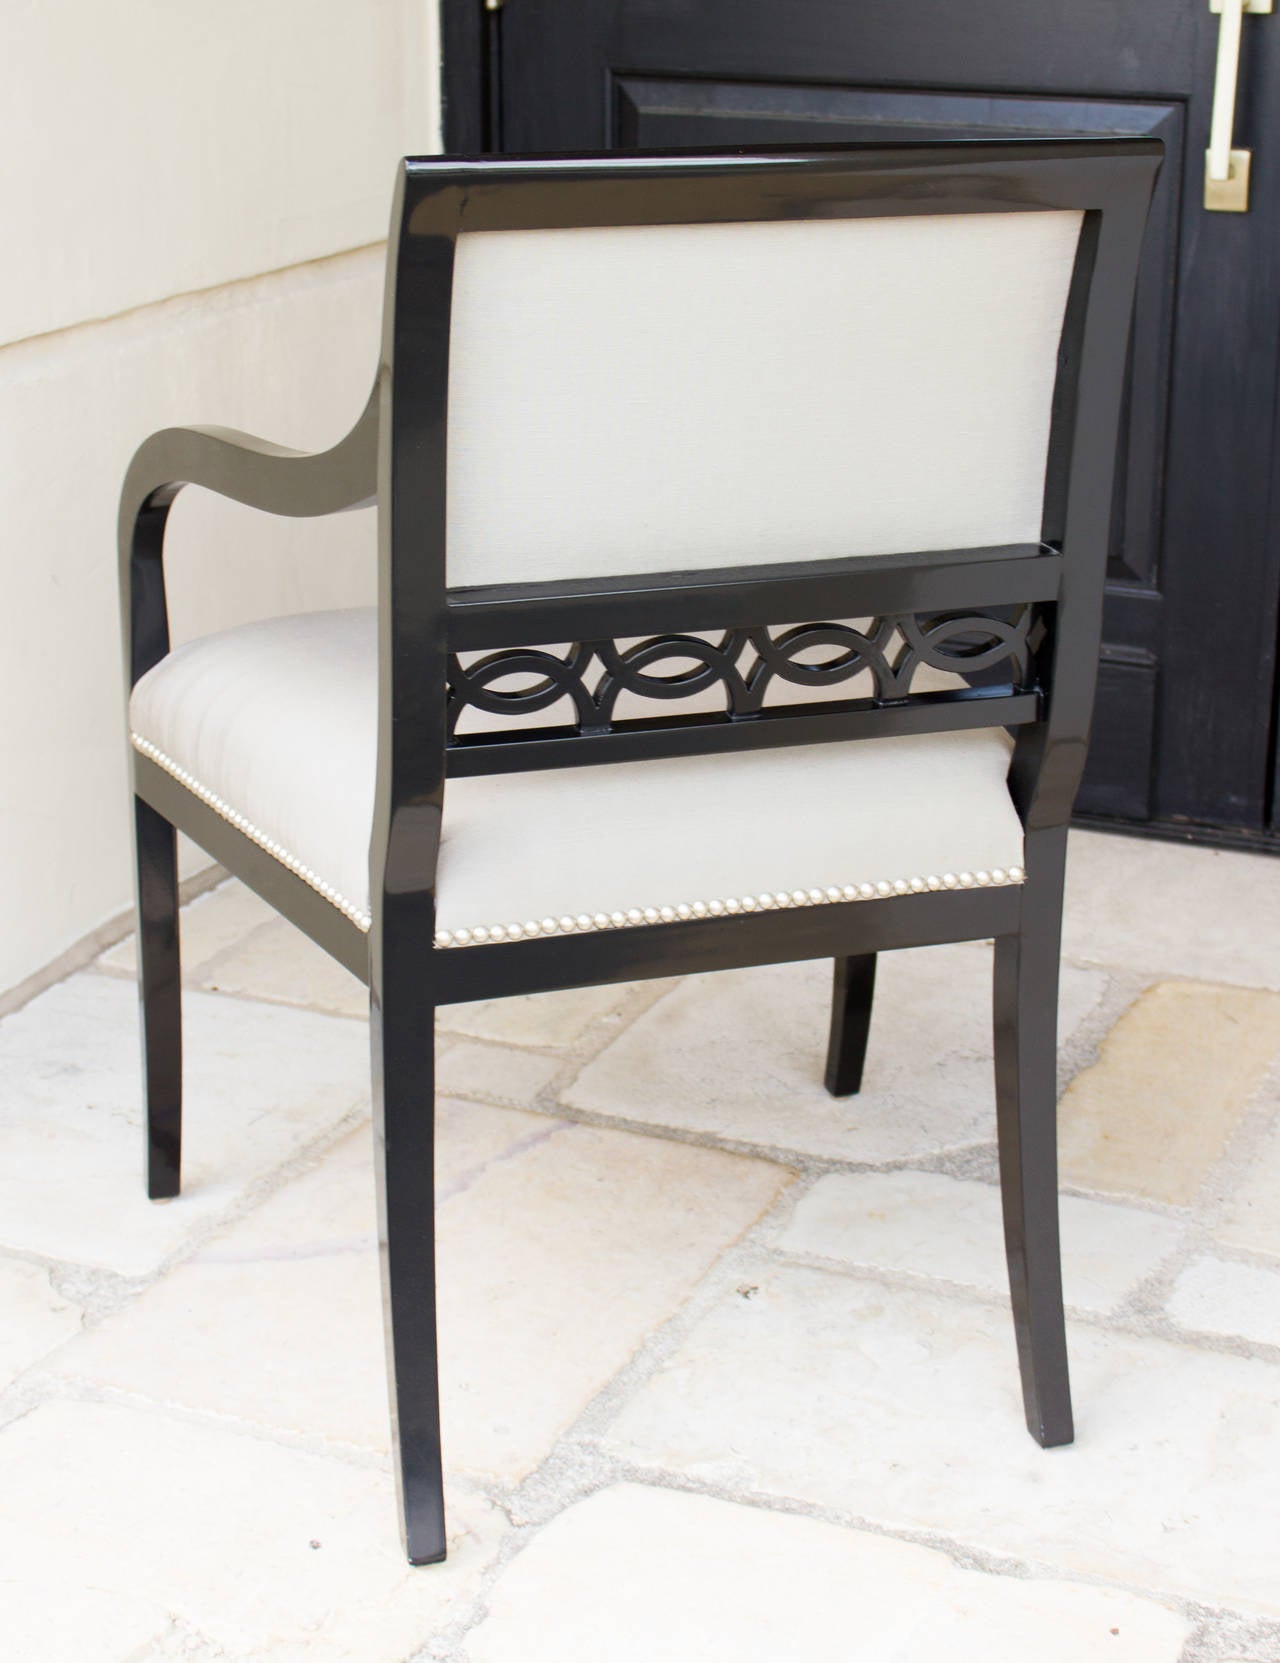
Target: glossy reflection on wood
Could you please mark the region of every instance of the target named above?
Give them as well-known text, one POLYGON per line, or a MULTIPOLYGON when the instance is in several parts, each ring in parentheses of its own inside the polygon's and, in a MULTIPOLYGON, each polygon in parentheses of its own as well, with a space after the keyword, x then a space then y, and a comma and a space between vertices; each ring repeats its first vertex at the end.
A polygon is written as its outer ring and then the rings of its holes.
POLYGON ((998 1143, 1005 1239, 1015 1331, 1027 1425, 1033 1437, 1045 1447, 1072 1442, 1073 1424, 1064 1320, 1059 1234, 1056 1101, 1057 1021, 1062 903, 1067 831, 1063 826, 1028 836, 1029 879, 1023 891, 1023 922, 1018 933, 996 939, 994 975, 994 1037, 998 1143))
POLYGON ((435 1012, 420 936, 424 909, 410 898, 407 904, 384 908, 376 938, 371 1010, 375 1159, 386 1352, 396 1481, 401 1507, 402 1539, 411 1564, 439 1563, 446 1555, 439 1407, 435 1270, 435 1012))
MULTIPOLYGON (((404 162, 393 211, 381 369, 369 405, 346 440, 313 458, 219 429, 164 431, 142 445, 127 475, 118 523, 129 686, 169 651, 162 555, 168 506, 191 481, 270 513, 319 516, 377 500, 379 525, 379 711, 369 933, 147 758, 135 755, 141 975, 147 1078, 150 1194, 177 1194, 182 1121, 174 828, 176 824, 370 985, 381 1261, 396 1473, 407 1554, 414 1563, 438 1562, 446 1553, 436 1335, 434 1208, 434 1012, 443 1003, 821 957, 836 962, 826 1086, 840 1096, 860 1089, 878 952, 950 941, 996 938, 995 1013, 1000 1155, 1016 1335, 1031 1433, 1046 1444, 1072 1436, 1058 1253, 1054 1129, 1055 1005, 1065 834, 1085 757, 1093 705, 1122 376, 1138 249, 1161 146, 1148 140, 1110 139, 1048 143, 877 145, 808 151, 404 162), (840 560, 712 570, 450 591, 446 572, 449 346, 454 246, 462 231, 1002 212, 1081 209, 1083 225, 1062 334, 1040 538, 1033 544, 840 560), (703 755, 760 743, 822 743, 1001 725, 1017 732, 1008 786, 1026 834, 1028 883, 947 887, 904 895, 435 950, 436 869, 448 773, 617 761, 624 755, 703 755), (448 655, 539 643, 837 618, 1031 606, 1017 667, 1005 683, 934 697, 893 688, 835 713, 785 706, 741 720, 617 724, 607 735, 580 727, 485 747, 449 743, 448 655)), ((519 1253, 518 1220, 495 1252, 519 1253)))
POLYGON ((182 1066, 181 995, 176 838, 173 826, 140 797, 135 797, 135 847, 137 878, 137 948, 146 1104, 147 1195, 156 1200, 176 1197, 180 1189, 182 1133, 182 1066))

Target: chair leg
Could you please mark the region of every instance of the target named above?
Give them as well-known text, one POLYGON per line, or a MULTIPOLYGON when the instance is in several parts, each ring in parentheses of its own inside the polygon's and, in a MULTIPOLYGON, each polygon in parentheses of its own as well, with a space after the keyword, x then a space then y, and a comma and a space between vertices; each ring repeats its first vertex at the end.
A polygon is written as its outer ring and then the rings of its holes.
POLYGON ((143 1041, 147 1132, 147 1188, 151 1200, 176 1198, 180 1189, 182 1125, 182 1065, 181 998, 176 840, 173 826, 141 798, 135 797, 135 847, 137 884, 138 972, 143 1041))
POLYGON ((836 958, 834 968, 830 1033, 824 1082, 828 1092, 835 1097, 854 1095, 860 1090, 870 1027, 876 970, 876 954, 836 958))
POLYGON ((1063 1308, 1058 1211, 1056 1084, 1057 1017, 1062 895, 1066 829, 1029 837, 1022 928, 1018 935, 998 938, 995 945, 994 1014, 998 1138, 1005 1237, 1016 1339, 1028 1430, 1043 1447, 1071 1443, 1073 1426, 1063 1308))
POLYGON ((412 973, 388 979, 382 998, 371 1000, 373 1058, 375 1154, 384 1317, 393 1447, 404 1547, 412 1565, 441 1562, 446 1558, 437 1358, 434 1217, 434 1006, 412 973))

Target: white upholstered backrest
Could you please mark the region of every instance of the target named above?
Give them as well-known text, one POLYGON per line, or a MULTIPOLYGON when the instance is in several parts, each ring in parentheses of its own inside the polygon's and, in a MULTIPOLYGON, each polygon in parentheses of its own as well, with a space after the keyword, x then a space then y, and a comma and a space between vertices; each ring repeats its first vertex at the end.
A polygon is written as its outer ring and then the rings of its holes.
POLYGON ((532 581, 1005 544, 1038 539, 1056 357, 1081 221, 1079 212, 1034 212, 462 234, 457 243, 450 348, 447 559, 449 585, 532 581))

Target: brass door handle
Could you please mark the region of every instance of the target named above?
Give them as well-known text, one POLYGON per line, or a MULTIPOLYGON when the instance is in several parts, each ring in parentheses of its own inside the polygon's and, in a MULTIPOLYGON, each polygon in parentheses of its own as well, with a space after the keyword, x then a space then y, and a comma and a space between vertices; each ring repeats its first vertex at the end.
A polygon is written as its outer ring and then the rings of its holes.
POLYGON ((1210 11, 1221 14, 1209 147, 1206 153, 1204 207, 1211 211, 1247 212, 1251 151, 1232 147, 1243 13, 1271 14, 1274 0, 1210 0, 1210 11))

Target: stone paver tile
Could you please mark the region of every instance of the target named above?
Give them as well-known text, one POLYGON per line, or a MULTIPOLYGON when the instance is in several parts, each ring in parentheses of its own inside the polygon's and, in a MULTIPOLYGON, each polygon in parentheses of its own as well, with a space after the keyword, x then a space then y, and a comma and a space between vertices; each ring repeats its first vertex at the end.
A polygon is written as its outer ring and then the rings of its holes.
MULTIPOLYGON (((643 1015, 580 1074, 564 1101, 598 1113, 829 1157, 865 1161, 899 1159, 994 1138, 994 1093, 991 1051, 991 961, 989 948, 949 946, 882 955, 863 1090, 857 1097, 836 1102, 822 1085, 830 996, 831 964, 823 961, 690 977, 643 1015)), ((1106 984, 1101 973, 1067 970, 1063 977, 1061 1027, 1065 1039, 1097 1004, 1106 984)))
MULTIPOLYGON (((238 880, 229 879, 183 906, 180 918, 180 937, 184 976, 190 977, 198 973, 209 959, 238 942, 261 924, 280 917, 274 909, 238 880)), ((135 937, 131 934, 96 961, 101 967, 134 974, 137 963, 135 937)))
POLYGON ((13 1663, 133 1663, 149 1636, 156 1643, 176 1623, 207 1640, 208 1654, 231 1663, 401 1663, 454 1615, 496 1550, 502 1521, 474 1498, 451 1498, 449 1561, 425 1571, 411 1569, 400 1551, 391 1474, 287 1449, 210 1424, 185 1423, 119 1406, 63 1402, 42 1407, 0 1433, 0 1577, 11 1582, 4 1592, 4 1654, 13 1663))
POLYGON ((1075 1077, 1060 1104, 1060 1163, 1064 1181, 1086 1189, 1189 1206, 1280 1050, 1280 994, 1194 982, 1164 982, 1149 988, 1119 1020, 1103 1044, 1098 1061, 1075 1077))
POLYGON ((762 1279, 751 1299, 730 1295, 623 1409, 605 1445, 625 1459, 754 1492, 813 1501, 889 1527, 937 1530, 958 1541, 1066 1571, 1272 1616, 1280 1612, 1280 1484, 1280 1366, 1119 1333, 1079 1327, 1070 1336, 1078 1441, 1070 1448, 1041 1451, 1025 1432, 1010 1319, 1002 1310, 929 1293, 889 1289, 834 1273, 783 1268, 762 1279))
POLYGON ((1234 1336, 1280 1348, 1280 1271, 1206 1257, 1189 1264, 1178 1279, 1167 1302, 1167 1310, 1175 1322, 1189 1330, 1234 1336))
POLYGON ((15 1260, 0 1261, 0 1389, 7 1385, 33 1363, 79 1330, 82 1317, 78 1307, 60 1297, 52 1287, 48 1271, 42 1267, 15 1260))
MULTIPOLYGON (((827 1174, 800 1203, 780 1243, 784 1250, 813 1255, 852 1265, 911 1272, 1006 1295, 1008 1287, 1003 1242, 1000 1193, 996 1186, 929 1173, 902 1171, 889 1173, 827 1174)), ((1064 1283, 1068 1305, 1099 1313, 1111 1310, 1176 1247, 1182 1228, 1171 1220, 1113 1204, 1066 1196, 1061 1199, 1064 1283)))
MULTIPOLYGON (((258 1426, 321 1434, 327 1438, 380 1449, 388 1446, 388 1415, 370 1130, 364 1126, 330 1150, 318 1164, 205 1246, 127 1308, 62 1349, 47 1365, 54 1375, 95 1381, 168 1403, 225 1414, 258 1426)), ((445 1100, 438 1105, 437 1180, 442 1198, 466 1189, 488 1162, 518 1152, 556 1129, 544 1119, 504 1109, 445 1100)))
POLYGON ((690 1493, 622 1485, 598 1493, 556 1517, 502 1573, 488 1600, 488 1616, 467 1638, 468 1663, 648 1663, 659 1657, 697 1658, 698 1663, 773 1663, 788 1657, 811 1663, 846 1663, 851 1658, 897 1663, 944 1658, 950 1663, 1076 1663, 1096 1657, 1115 1663, 1177 1663, 1187 1626, 1173 1611, 1128 1593, 1059 1581, 995 1576, 957 1566, 943 1552, 799 1516, 785 1515, 690 1493))
POLYGON ((292 1005, 303 1006, 349 1017, 366 1017, 368 1012, 368 990, 354 975, 289 922, 277 916, 259 926, 229 948, 208 960, 192 977, 194 983, 209 992, 221 992, 292 1005))
POLYGON ((1064 951, 1068 958, 1158 974, 1280 989, 1280 878, 1272 857, 1077 830, 1071 832, 1064 925, 1064 951))
POLYGON ((138 1275, 150 1271, 262 1177, 336 1122, 368 1093, 367 1035, 359 1025, 338 1019, 191 993, 184 999, 186 1096, 183 1200, 158 1206, 145 1197, 137 1000, 131 983, 86 972, 57 985, 0 1023, 0 1100, 4 1105, 6 1154, 0 1166, 0 1245, 138 1275))
POLYGON ((570 989, 441 1007, 437 1020, 443 1030, 475 1038, 555 1049, 570 1048, 593 1022, 620 1009, 635 989, 632 983, 570 989))
MULTIPOLYGON (((773 1201, 789 1175, 765 1162, 472 1104, 446 1104, 440 1130, 439 1287, 446 1462, 451 1466, 515 1480, 529 1471, 657 1325, 670 1316, 713 1262, 773 1201)), ((50 1363, 53 1371, 272 1428, 307 1433, 381 1449, 389 1439, 369 1136, 362 1131, 119 1313, 62 1349, 50 1363)))
POLYGON ((1269 1135, 1228 1204, 1214 1234, 1224 1244, 1280 1258, 1280 1124, 1269 1135))
POLYGON ((443 1092, 521 1108, 528 1106, 561 1067, 559 1059, 501 1046, 468 1041, 455 1041, 439 1060, 437 1073, 438 1089, 443 1092))

